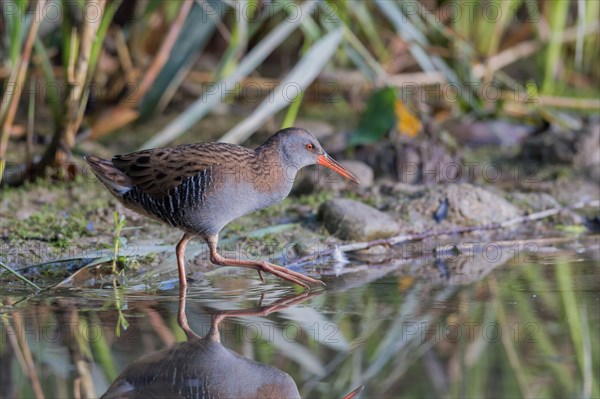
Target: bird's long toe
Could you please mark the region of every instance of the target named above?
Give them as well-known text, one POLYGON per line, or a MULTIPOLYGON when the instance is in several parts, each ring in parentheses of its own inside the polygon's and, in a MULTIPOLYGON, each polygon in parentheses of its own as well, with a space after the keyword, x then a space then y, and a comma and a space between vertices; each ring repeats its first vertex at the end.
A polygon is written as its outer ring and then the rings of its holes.
POLYGON ((224 258, 216 252, 216 248, 212 248, 211 261, 215 264, 226 266, 235 266, 251 268, 257 270, 260 278, 264 282, 263 272, 272 274, 285 280, 301 286, 310 291, 310 285, 325 285, 322 281, 309 277, 305 275, 265 261, 250 261, 224 258))
POLYGON ((294 271, 284 267, 269 263, 268 265, 274 269, 277 270, 281 271, 281 272, 295 277, 296 278, 306 282, 307 283, 315 285, 320 285, 325 286, 325 283, 320 280, 316 279, 294 271))
POLYGON ((265 265, 265 269, 264 271, 272 274, 285 280, 301 286, 306 290, 310 290, 310 286, 307 283, 301 279, 289 274, 282 271, 271 268, 270 265, 265 265))
POLYGON ((307 289, 309 288, 309 284, 312 285, 320 285, 325 286, 325 284, 321 281, 283 267, 271 263, 265 262, 260 265, 265 268, 262 270, 266 271, 277 276, 286 280, 302 286, 307 289))

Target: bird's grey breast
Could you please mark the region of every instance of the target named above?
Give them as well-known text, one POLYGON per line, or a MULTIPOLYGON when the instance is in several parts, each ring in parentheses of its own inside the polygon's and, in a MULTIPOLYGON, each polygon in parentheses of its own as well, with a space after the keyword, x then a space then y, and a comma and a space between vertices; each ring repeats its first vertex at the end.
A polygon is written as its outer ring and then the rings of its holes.
POLYGON ((236 168, 218 167, 213 170, 209 185, 203 193, 205 199, 199 202, 198 206, 190 207, 188 214, 193 226, 193 230, 207 234, 216 234, 228 223, 248 213, 268 207, 277 203, 284 199, 290 192, 293 182, 277 177, 265 176, 249 168, 245 169, 236 168))

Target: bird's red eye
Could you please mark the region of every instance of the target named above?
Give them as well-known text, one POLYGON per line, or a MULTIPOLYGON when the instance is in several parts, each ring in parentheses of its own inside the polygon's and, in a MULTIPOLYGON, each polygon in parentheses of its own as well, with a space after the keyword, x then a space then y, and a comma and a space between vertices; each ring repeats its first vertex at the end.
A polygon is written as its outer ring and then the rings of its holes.
POLYGON ((306 143, 306 147, 308 150, 312 150, 314 148, 312 143, 308 143, 307 145, 306 143))

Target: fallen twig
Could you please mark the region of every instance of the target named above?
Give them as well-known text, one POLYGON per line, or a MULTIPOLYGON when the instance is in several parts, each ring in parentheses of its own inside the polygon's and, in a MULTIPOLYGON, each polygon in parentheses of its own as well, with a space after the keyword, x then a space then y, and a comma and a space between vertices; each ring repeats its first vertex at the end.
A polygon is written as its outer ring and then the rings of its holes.
POLYGON ((37 285, 28 279, 12 269, 11 268, 0 261, 0 267, 6 270, 10 273, 17 277, 17 278, 31 286, 36 289, 36 293, 42 291, 42 288, 41 288, 37 285))
POLYGON ((470 226, 441 230, 429 230, 419 233, 399 235, 384 239, 379 239, 366 242, 360 242, 345 244, 322 250, 298 259, 287 265, 287 267, 293 266, 311 261, 317 258, 325 257, 347 252, 353 252, 370 248, 378 245, 391 246, 407 242, 421 240, 435 236, 461 234, 469 232, 491 230, 504 228, 518 224, 541 219, 553 216, 567 210, 579 209, 587 207, 600 207, 600 200, 592 200, 588 201, 581 201, 569 206, 553 208, 510 219, 500 223, 493 223, 484 225, 470 226))

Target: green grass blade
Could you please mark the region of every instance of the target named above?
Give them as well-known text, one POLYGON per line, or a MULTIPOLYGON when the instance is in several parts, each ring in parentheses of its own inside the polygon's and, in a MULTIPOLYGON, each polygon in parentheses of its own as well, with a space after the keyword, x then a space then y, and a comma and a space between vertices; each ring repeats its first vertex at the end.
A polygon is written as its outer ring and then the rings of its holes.
POLYGON ((304 91, 298 95, 292 102, 287 111, 281 126, 282 129, 287 128, 293 126, 296 120, 304 95, 304 91))
POLYGON ((551 39, 547 49, 546 56, 544 61, 545 65, 544 79, 542 87, 543 94, 555 94, 557 90, 556 83, 560 81, 557 72, 563 63, 562 56, 562 49, 563 47, 562 38, 567 21, 569 17, 569 6, 570 2, 567 0, 556 0, 549 3, 550 11, 549 27, 551 34, 551 39))
POLYGON ((31 15, 26 13, 29 6, 29 1, 14 1, 10 0, 6 2, 5 10, 8 11, 10 6, 11 12, 7 12, 4 14, 9 34, 9 56, 10 64, 14 66, 20 54, 22 45, 31 20, 31 15))
POLYGON ((169 59, 164 65, 150 88, 139 105, 140 118, 144 119, 152 116, 158 106, 163 106, 180 84, 186 75, 180 72, 188 71, 208 42, 215 30, 215 19, 219 19, 220 15, 210 15, 206 12, 204 7, 211 7, 216 10, 223 10, 222 3, 216 0, 202 4, 198 3, 194 4, 169 55, 169 59))
POLYGON ((384 44, 375 22, 372 14, 367 8, 368 3, 362 2, 363 1, 350 0, 349 4, 350 10, 358 21, 362 29, 374 50, 377 56, 382 62, 386 62, 389 58, 389 54, 384 44))
POLYGON ((395 3, 387 0, 376 0, 377 5, 381 11, 393 24, 398 34, 409 43, 411 53, 424 72, 436 71, 437 69, 431 57, 427 52, 424 47, 428 44, 425 35, 413 26, 403 12, 397 7, 395 3))
POLYGON ((291 20, 286 20, 281 23, 255 46, 245 57, 234 72, 225 79, 215 84, 214 90, 209 90, 194 102, 182 113, 156 135, 141 146, 142 149, 164 146, 185 132, 201 119, 215 106, 221 103, 223 96, 228 92, 232 91, 237 83, 258 67, 274 49, 280 45, 315 9, 318 1, 312 0, 304 3, 298 11, 298 18, 291 20))
POLYGON ((310 85, 333 55, 342 40, 343 34, 343 28, 339 28, 329 33, 314 44, 306 54, 296 65, 280 83, 275 90, 274 95, 264 100, 250 116, 234 127, 221 138, 220 141, 232 143, 240 143, 246 139, 267 120, 289 104, 289 89, 293 87, 293 91, 298 90, 302 92, 310 85))
POLYGON ((104 14, 98 30, 96 40, 94 41, 90 55, 89 68, 86 84, 88 84, 92 79, 98 59, 101 50, 104 43, 104 39, 107 31, 117 10, 121 4, 123 0, 114 0, 108 3, 104 11, 104 14))
POLYGON ((563 262, 556 263, 556 278, 557 278, 564 309, 571 337, 572 342, 581 373, 583 375, 585 368, 583 349, 582 324, 580 317, 580 308, 574 292, 574 287, 571 275, 570 264, 563 262))
MULTIPOLYGON (((117 369, 108 343, 105 334, 101 333, 89 340, 95 361, 100 365, 109 381, 113 381, 118 375, 117 369)), ((101 323, 96 313, 92 313, 92 318, 90 324, 97 326, 97 330, 102 332, 101 323)))
MULTIPOLYGON (((548 360, 552 360, 547 362, 549 368, 552 372, 559 385, 563 387, 566 392, 573 392, 574 388, 574 382, 567 366, 562 362, 552 361, 561 353, 552 340, 552 335, 544 326, 544 320, 540 319, 538 313, 533 309, 528 297, 520 291, 513 290, 508 286, 501 286, 501 298, 505 303, 510 300, 520 304, 517 308, 518 319, 539 327, 528 345, 535 345, 535 350, 541 358, 548 360)), ((540 297, 551 295, 555 295, 556 291, 545 291, 540 297)), ((543 279, 543 274, 539 273, 539 279, 543 279)))
POLYGON ((64 114, 62 103, 60 99, 58 87, 51 63, 45 47, 38 36, 34 45, 35 50, 38 57, 46 85, 47 91, 51 88, 56 88, 56 95, 47 95, 48 102, 50 106, 55 127, 59 126, 61 119, 64 114))
MULTIPOLYGON (((458 78, 456 73, 440 56, 434 55, 430 55, 427 50, 430 44, 427 39, 424 33, 418 30, 410 21, 395 2, 384 0, 376 0, 376 4, 384 15, 388 18, 395 28, 398 35, 404 40, 409 43, 411 54, 424 72, 438 71, 442 72, 449 82, 454 84, 461 89, 461 91, 466 92, 464 85, 458 78)), ((463 100, 471 106, 476 106, 471 96, 464 96, 463 100)))
POLYGON ((241 57, 245 51, 248 43, 248 20, 246 16, 246 10, 241 8, 236 8, 235 21, 230 40, 229 45, 224 55, 220 61, 216 76, 218 81, 232 73, 235 69, 241 57))
POLYGON ((16 277, 23 282, 29 285, 34 288, 38 292, 42 290, 41 288, 31 281, 16 271, 11 268, 0 261, 0 267, 4 269, 15 276, 16 277))

